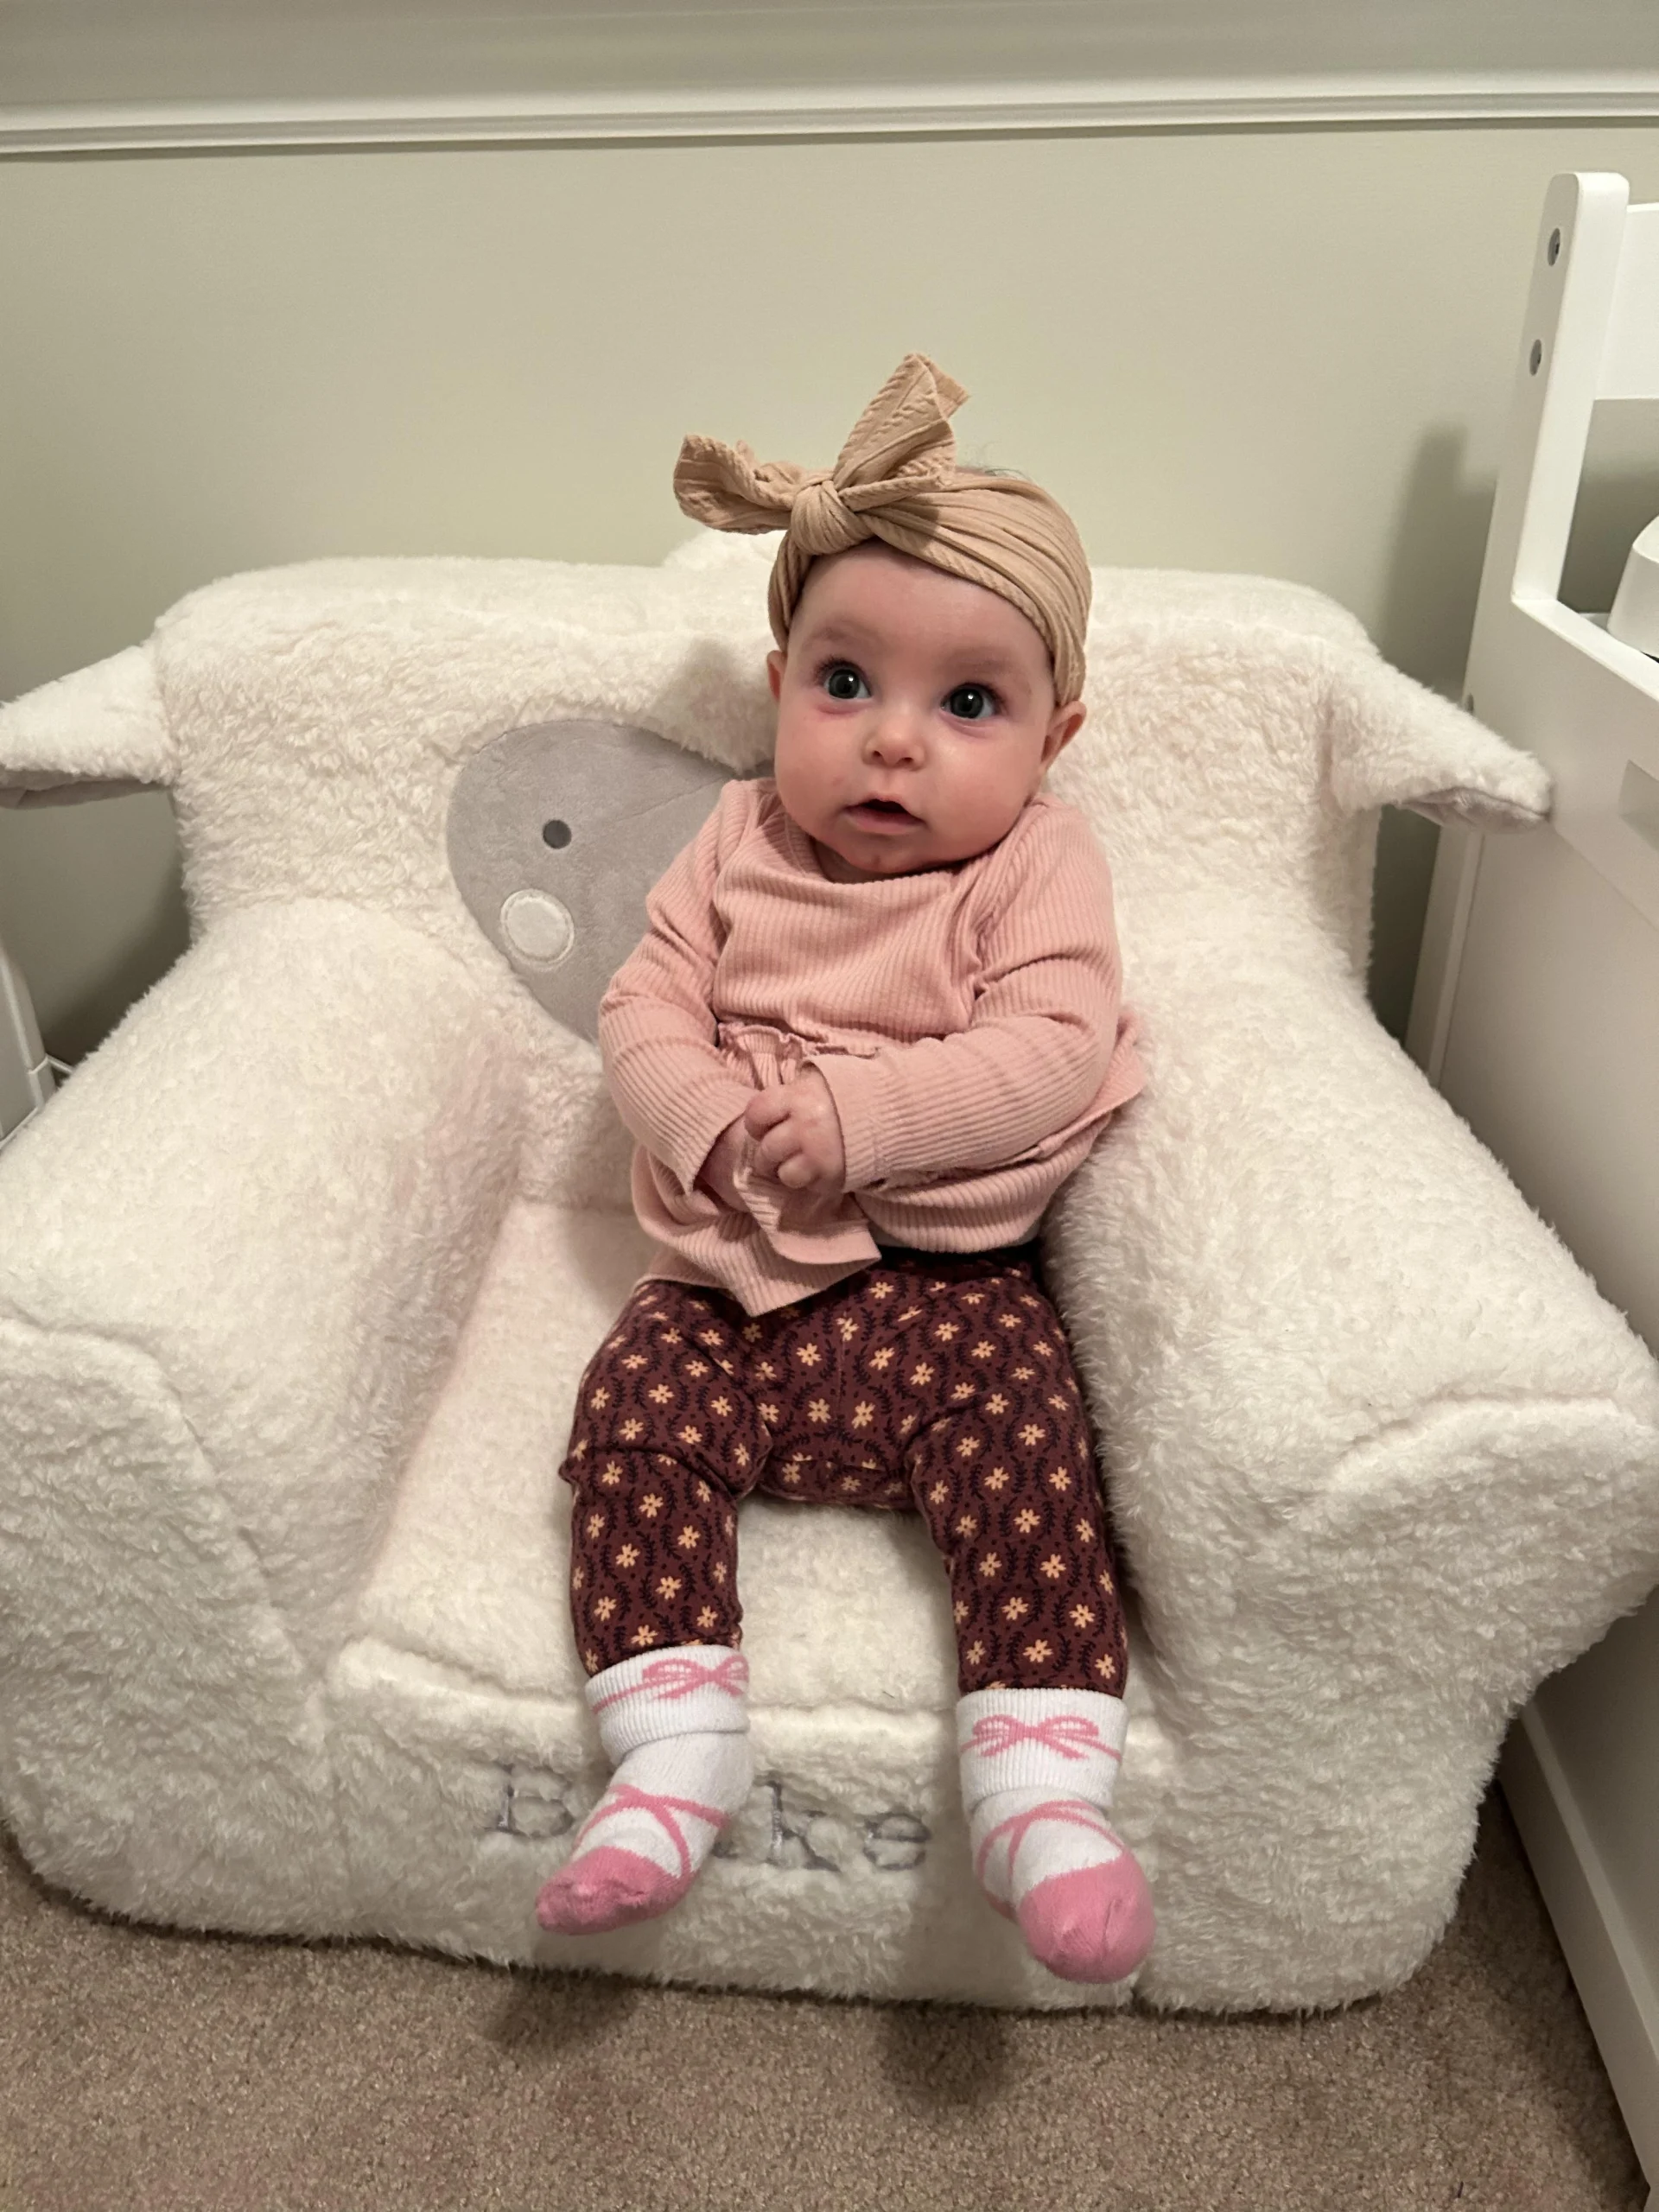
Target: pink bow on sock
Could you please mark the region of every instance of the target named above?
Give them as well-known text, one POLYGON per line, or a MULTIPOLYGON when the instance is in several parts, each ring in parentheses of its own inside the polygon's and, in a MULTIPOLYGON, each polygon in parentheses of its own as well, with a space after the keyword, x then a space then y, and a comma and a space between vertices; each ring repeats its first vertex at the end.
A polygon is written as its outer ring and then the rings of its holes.
POLYGON ((748 1663, 742 1655, 734 1653, 709 1666, 683 1656, 664 1657, 645 1667, 638 1681, 598 1701, 592 1708, 595 1715, 624 1699, 644 1693, 660 1694, 665 1701, 675 1701, 704 1687, 712 1687, 740 1698, 747 1688, 748 1663))
POLYGON ((1122 1754, 1103 1741, 1095 1723, 1080 1715, 1056 1715, 1040 1722, 1026 1723, 1003 1713, 985 1716, 976 1721, 967 1743, 958 1747, 964 1752, 971 1751, 988 1758, 1000 1756, 1023 1741, 1038 1742, 1066 1760, 1081 1760, 1089 1751, 1102 1752, 1117 1760, 1122 1754))

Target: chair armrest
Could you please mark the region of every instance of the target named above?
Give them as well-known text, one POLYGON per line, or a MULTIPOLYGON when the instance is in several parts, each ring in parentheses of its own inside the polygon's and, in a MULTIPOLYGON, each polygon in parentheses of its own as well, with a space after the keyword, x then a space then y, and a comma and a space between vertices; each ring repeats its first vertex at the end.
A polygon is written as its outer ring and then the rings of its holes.
MULTIPOLYGON (((1550 1408, 1590 1410, 1651 1452, 1659 1440, 1659 1373, 1651 1357, 1472 1135, 1385 1034, 1322 944, 1281 949, 1235 928, 1209 940, 1194 931, 1147 1007, 1153 1079, 1063 1194, 1050 1220, 1052 1263, 1103 1430, 1121 1520, 1154 1611, 1177 1601, 1160 1641, 1181 1643, 1189 1592, 1235 1603, 1293 1525, 1312 1530, 1341 1518, 1363 1544, 1365 1496, 1379 1516, 1396 1484, 1365 1471, 1390 1449, 1413 1458, 1428 1431, 1479 1407, 1535 1425, 1550 1408)), ((1601 1476, 1540 1483, 1528 1459, 1490 1476, 1485 1528, 1469 1530, 1479 1559, 1503 1553, 1518 1574, 1528 1528, 1540 1546, 1535 1579, 1553 1594, 1545 1618, 1576 1614, 1585 1641, 1605 1626, 1603 1600, 1573 1597, 1582 1577, 1599 1586, 1606 1559, 1561 1559, 1548 1530, 1592 1503, 1604 1516, 1613 1504, 1601 1476), (1490 1509, 1510 1491, 1500 1527, 1490 1509)), ((1534 1617, 1509 1643, 1488 1618, 1472 1633, 1483 1675, 1522 1695, 1543 1628, 1534 1617)), ((1411 1478, 1416 1510, 1438 1484, 1467 1503, 1467 1456, 1459 1449, 1437 1473, 1424 1463, 1411 1478)), ((1650 1459, 1633 1484, 1659 1572, 1659 1469, 1650 1459)))
POLYGON ((337 1645, 379 1539, 393 1487, 435 1398, 512 1192, 522 1141, 522 1080, 501 1025, 453 959, 402 925, 343 903, 317 901, 227 915, 147 996, 0 1160, 0 1315, 144 1352, 169 1386, 305 1662, 319 1667, 337 1645))
MULTIPOLYGON (((1159 1813, 1160 1831, 1190 1839, 1171 1875, 1171 1924, 1205 1924, 1203 1892, 1257 1889, 1262 1984, 1284 1994, 1287 1958, 1306 1974, 1300 2001, 1325 2004, 1409 1973, 1443 1925, 1471 1842, 1474 1810, 1507 1719, 1541 1675, 1591 1643, 1659 1576, 1659 1384, 1653 1360, 1484 1151, 1378 1027, 1328 946, 1243 924, 1210 931, 1198 919, 1144 975, 1152 1081, 1057 1203, 1049 1224, 1052 1281, 1101 1430, 1113 1502, 1180 1770, 1159 1813)), ((1155 1955, 1147 1993, 1166 2003, 1215 2002, 1203 1974, 1173 1942, 1155 1955)))

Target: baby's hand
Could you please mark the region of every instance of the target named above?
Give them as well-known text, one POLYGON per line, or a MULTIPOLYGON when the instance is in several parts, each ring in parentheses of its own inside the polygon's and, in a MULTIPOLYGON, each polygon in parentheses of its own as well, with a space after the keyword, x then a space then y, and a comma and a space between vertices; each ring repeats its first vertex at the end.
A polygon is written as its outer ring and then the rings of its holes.
POLYGON ((832 1198, 842 1193, 846 1165, 844 1145, 833 1095, 819 1071, 807 1067, 787 1084, 760 1092, 747 1109, 742 1125, 755 1143, 756 1166, 786 1189, 832 1198))

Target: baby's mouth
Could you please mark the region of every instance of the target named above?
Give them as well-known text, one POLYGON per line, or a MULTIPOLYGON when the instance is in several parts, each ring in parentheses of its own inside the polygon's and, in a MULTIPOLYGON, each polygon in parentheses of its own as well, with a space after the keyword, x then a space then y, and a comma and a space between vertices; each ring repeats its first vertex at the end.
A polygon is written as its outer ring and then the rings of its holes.
POLYGON ((899 801, 874 797, 849 808, 849 815, 861 826, 878 830, 901 828, 914 825, 919 819, 899 801))

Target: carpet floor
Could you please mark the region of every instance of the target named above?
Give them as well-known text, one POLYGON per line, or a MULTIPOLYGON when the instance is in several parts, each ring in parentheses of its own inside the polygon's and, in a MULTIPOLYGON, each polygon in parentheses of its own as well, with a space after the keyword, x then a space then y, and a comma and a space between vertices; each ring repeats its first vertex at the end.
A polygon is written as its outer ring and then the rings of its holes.
POLYGON ((1491 1798, 1456 1919, 1440 1948, 1408 1987, 1337 2014, 1310 2017, 1034 2016, 658 1990, 596 1979, 497 1969, 390 1950, 182 1936, 117 1924, 44 1889, 0 1840, 0 2208, 4 2212, 760 2212, 807 2206, 819 2212, 1400 2212, 1451 2206, 1506 2212, 1636 2212, 1646 2191, 1570 1981, 1502 1799, 1491 1798))

